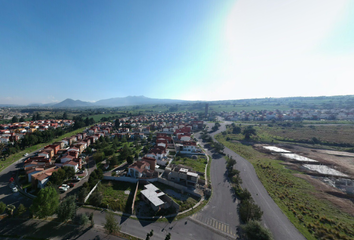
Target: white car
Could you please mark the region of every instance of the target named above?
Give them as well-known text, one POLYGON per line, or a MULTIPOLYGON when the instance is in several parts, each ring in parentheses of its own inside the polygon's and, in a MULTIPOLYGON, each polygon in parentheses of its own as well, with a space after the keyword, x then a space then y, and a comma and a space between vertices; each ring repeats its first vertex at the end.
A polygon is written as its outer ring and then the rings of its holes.
POLYGON ((28 155, 28 153, 25 153, 24 156, 27 157, 28 155))
POLYGON ((69 190, 70 186, 67 184, 62 184, 61 187, 68 188, 69 190))
POLYGON ((59 188, 60 191, 65 192, 70 188, 70 186, 66 184, 62 184, 59 188))
POLYGON ((16 191, 17 193, 18 191, 17 187, 13 187, 12 190, 15 194, 16 191))

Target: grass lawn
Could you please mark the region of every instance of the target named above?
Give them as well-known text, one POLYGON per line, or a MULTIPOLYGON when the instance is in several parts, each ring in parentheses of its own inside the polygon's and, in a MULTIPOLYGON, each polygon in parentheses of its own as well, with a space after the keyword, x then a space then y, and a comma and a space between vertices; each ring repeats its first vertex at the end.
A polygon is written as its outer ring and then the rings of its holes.
POLYGON ((45 143, 43 143, 28 147, 25 149, 15 154, 13 154, 6 158, 6 160, 2 161, 1 159, 0 164, 0 171, 1 171, 10 165, 14 162, 22 158, 25 153, 30 153, 39 149, 51 143, 56 142, 63 139, 64 138, 69 137, 78 133, 82 132, 87 128, 85 127, 65 134, 58 137, 57 138, 45 143))
POLYGON ((102 181, 98 188, 98 191, 102 193, 103 197, 102 204, 101 202, 101 207, 109 207, 109 209, 130 213, 131 211, 132 202, 134 193, 135 192, 136 184, 116 181, 102 181), (125 191, 129 191, 131 193, 127 194, 126 195, 125 191))
POLYGON ((298 172, 285 168, 281 161, 270 159, 264 154, 254 150, 252 146, 247 146, 240 143, 232 143, 225 140, 229 135, 224 136, 220 134, 216 136, 217 140, 252 163, 260 180, 270 195, 273 199, 286 215, 289 219, 306 238, 311 240, 320 239, 354 239, 354 219, 346 213, 342 212, 327 200, 317 198, 312 194, 317 191, 311 184, 304 180, 293 175, 298 172))
POLYGON ((194 171, 205 173, 205 167, 207 163, 207 159, 202 157, 198 156, 198 159, 194 159, 187 157, 183 157, 177 156, 173 161, 172 163, 176 165, 180 164, 193 168, 194 171))
MULTIPOLYGON (((354 125, 347 124, 345 125, 309 125, 307 126, 299 124, 290 124, 290 126, 285 126, 269 123, 271 124, 259 124, 253 126, 256 131, 256 135, 251 137, 252 142, 253 141, 272 144, 273 143, 295 142, 295 143, 308 146, 321 145, 329 146, 335 149, 348 150, 353 149, 354 141, 352 137, 354 133, 354 125), (315 142, 313 142, 315 138, 315 142)), ((228 128, 228 137, 233 140, 243 140, 245 137, 241 134, 232 134, 232 128, 228 128)))

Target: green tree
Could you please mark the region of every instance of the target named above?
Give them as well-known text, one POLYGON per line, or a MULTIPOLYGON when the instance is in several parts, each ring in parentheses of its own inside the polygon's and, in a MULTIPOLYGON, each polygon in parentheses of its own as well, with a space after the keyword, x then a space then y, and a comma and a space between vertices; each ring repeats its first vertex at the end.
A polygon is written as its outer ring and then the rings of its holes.
POLYGON ((68 119, 68 117, 67 112, 64 112, 63 115, 63 119, 68 119))
POLYGON ((93 154, 93 159, 97 162, 95 163, 100 162, 101 162, 105 159, 105 155, 104 152, 95 152, 97 153, 93 154))
POLYGON ((120 230, 119 222, 117 220, 112 212, 108 212, 105 217, 106 221, 106 222, 104 226, 105 230, 110 234, 115 234, 119 232, 120 230))
POLYGON ((15 123, 19 122, 17 117, 15 116, 14 116, 11 121, 13 123, 15 123))
POLYGON ((128 156, 126 160, 129 165, 133 163, 134 159, 132 156, 128 156))
POLYGON ((83 213, 84 214, 80 214, 79 217, 79 223, 80 225, 84 225, 88 224, 89 220, 89 218, 87 214, 83 213))
POLYGON ((250 139, 251 136, 256 135, 256 130, 252 127, 254 126, 249 126, 243 130, 242 134, 244 135, 245 139, 250 139))
POLYGON ((168 233, 165 238, 165 240, 170 240, 171 238, 171 233, 168 233))
POLYGON ((117 156, 113 156, 110 161, 110 164, 114 166, 117 165, 118 165, 119 161, 117 156))
POLYGON ((78 202, 83 203, 84 203, 84 201, 87 195, 88 195, 88 191, 87 188, 83 187, 82 188, 79 192, 78 197, 78 202))
POLYGON ((37 195, 37 196, 33 201, 32 205, 30 206, 30 210, 32 214, 40 218, 42 218, 53 215, 56 211, 58 209, 59 203, 59 196, 55 188, 51 187, 48 187, 41 189, 37 195))
POLYGON ((256 221, 251 221, 246 224, 241 226, 242 237, 248 240, 271 240, 273 239, 271 234, 268 230, 263 227, 262 227, 260 223, 256 221))
POLYGON ((92 152, 92 151, 91 147, 87 147, 85 150, 86 153, 91 154, 92 152))
POLYGON ((120 158, 123 160, 126 160, 128 156, 132 155, 131 154, 131 151, 129 146, 127 145, 129 144, 124 144, 123 148, 122 149, 120 154, 120 158))
POLYGON ((21 203, 18 208, 16 214, 17 215, 19 216, 26 212, 26 207, 21 203))
POLYGON ((25 122, 25 118, 22 116, 19 120, 19 122, 25 122))
POLYGON ((149 150, 147 146, 144 146, 143 151, 145 154, 148 153, 149 150))
POLYGON ((103 198, 102 194, 98 191, 96 190, 91 194, 90 198, 89 202, 91 202, 89 203, 95 206, 100 206, 102 202, 103 198))
POLYGON ((251 198, 252 199, 242 200, 241 202, 239 210, 241 220, 246 223, 252 220, 260 221, 263 213, 258 205, 253 202, 255 201, 251 198))
POLYGON ((120 123, 119 119, 116 119, 115 121, 115 125, 114 125, 116 129, 120 128, 120 123))
POLYGON ((241 128, 237 126, 235 126, 234 128, 233 126, 233 130, 232 133, 235 134, 240 134, 241 132, 241 128))
POLYGON ((59 185, 57 186, 61 185, 65 178, 66 174, 65 170, 61 168, 57 171, 52 173, 52 175, 50 177, 50 182, 54 184, 55 185, 59 185))
POLYGON ((75 196, 73 195, 68 197, 59 205, 57 213, 60 221, 66 221, 75 217, 77 208, 75 201, 75 196))
POLYGON ((214 142, 213 144, 215 149, 218 153, 222 153, 224 149, 224 145, 222 143, 214 142))
POLYGON ((73 167, 65 166, 64 165, 63 169, 65 172, 65 179, 70 179, 75 176, 75 169, 73 167))
POLYGON ((0 214, 1 214, 5 211, 6 207, 6 204, 2 202, 0 202, 0 214))

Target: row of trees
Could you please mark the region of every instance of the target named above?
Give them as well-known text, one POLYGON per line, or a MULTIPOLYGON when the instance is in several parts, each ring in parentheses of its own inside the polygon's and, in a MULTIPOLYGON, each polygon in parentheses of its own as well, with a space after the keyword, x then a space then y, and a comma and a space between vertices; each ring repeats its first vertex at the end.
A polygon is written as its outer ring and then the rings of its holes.
POLYGON ((272 236, 268 230, 262 227, 260 223, 263 213, 259 206, 255 203, 249 191, 241 188, 242 180, 240 176, 240 171, 234 168, 237 162, 230 156, 226 156, 227 164, 226 162, 227 173, 229 178, 232 183, 236 194, 241 201, 239 205, 238 211, 240 216, 241 221, 246 224, 241 226, 242 233, 243 237, 249 240, 271 240, 272 236))

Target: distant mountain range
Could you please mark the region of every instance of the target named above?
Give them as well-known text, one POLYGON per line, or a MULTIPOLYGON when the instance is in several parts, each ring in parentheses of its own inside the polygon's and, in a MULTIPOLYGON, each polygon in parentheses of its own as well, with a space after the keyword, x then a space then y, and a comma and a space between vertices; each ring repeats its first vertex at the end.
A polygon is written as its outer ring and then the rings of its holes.
POLYGON ((129 96, 125 97, 120 97, 100 100, 95 102, 87 102, 79 100, 74 100, 69 98, 59 103, 41 104, 34 103, 27 106, 34 107, 42 107, 61 108, 65 108, 88 107, 111 107, 130 106, 134 105, 155 104, 168 104, 188 102, 184 100, 164 99, 158 99, 150 98, 143 96, 129 96))

